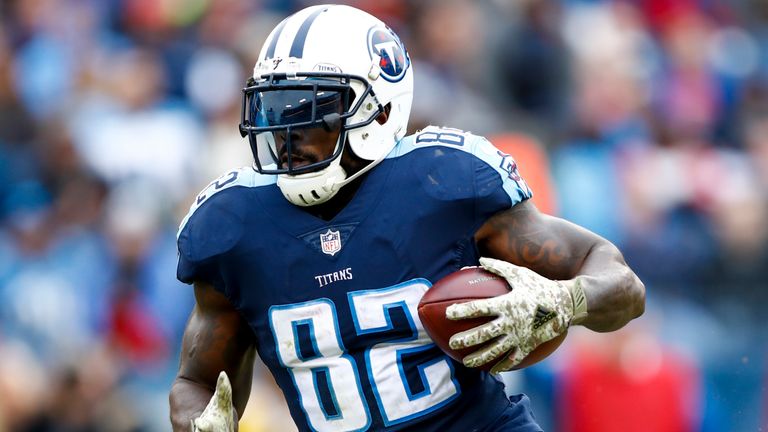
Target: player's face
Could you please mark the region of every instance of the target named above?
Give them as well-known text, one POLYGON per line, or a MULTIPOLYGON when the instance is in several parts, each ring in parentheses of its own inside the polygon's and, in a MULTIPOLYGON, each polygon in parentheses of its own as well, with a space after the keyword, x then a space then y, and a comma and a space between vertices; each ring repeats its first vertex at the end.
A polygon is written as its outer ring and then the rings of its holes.
POLYGON ((279 83, 284 88, 268 89, 254 93, 250 101, 250 114, 252 124, 273 128, 268 132, 263 132, 259 137, 259 142, 264 143, 278 169, 286 170, 290 174, 303 170, 312 171, 324 168, 333 159, 339 155, 340 148, 337 144, 342 130, 342 116, 351 96, 347 90, 339 87, 338 83, 318 80, 308 81, 304 84, 279 83))
POLYGON ((340 132, 340 127, 327 129, 321 128, 310 128, 286 130, 275 132, 275 140, 279 158, 280 168, 288 168, 289 162, 293 169, 299 168, 328 159, 333 153, 336 147, 340 132), (286 145, 290 139, 290 146, 286 145))

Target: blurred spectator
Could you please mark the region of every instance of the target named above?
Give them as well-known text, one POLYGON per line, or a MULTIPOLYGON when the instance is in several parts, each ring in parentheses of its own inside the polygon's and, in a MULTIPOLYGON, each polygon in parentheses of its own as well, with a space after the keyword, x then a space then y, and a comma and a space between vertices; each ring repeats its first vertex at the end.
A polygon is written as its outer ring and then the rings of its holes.
POLYGON ((96 347, 83 356, 83 360, 71 365, 61 365, 46 383, 46 399, 44 404, 38 405, 38 411, 15 430, 30 432, 59 430, 84 432, 89 431, 134 432, 143 430, 142 425, 131 405, 117 384, 120 374, 119 361, 101 347, 96 347))
MULTIPOLYGON (((110 294, 104 287, 110 276, 105 245, 100 235, 87 229, 72 229, 61 224, 57 217, 70 205, 65 200, 79 197, 81 204, 89 205, 81 198, 88 198, 87 192, 88 183, 75 184, 73 192, 61 195, 53 205, 44 201, 30 202, 15 210, 10 217, 7 231, 3 234, 10 247, 3 250, 3 259, 8 270, 0 287, 0 314, 4 322, 3 330, 7 333, 25 337, 39 353, 52 360, 63 354, 74 352, 97 338, 106 318, 110 294)), ((30 200, 34 195, 28 195, 23 199, 30 200)))
POLYGON ((429 124, 446 125, 468 125, 464 129, 484 133, 507 130, 497 108, 478 91, 488 86, 489 76, 481 74, 488 59, 483 56, 484 51, 476 48, 486 45, 485 33, 482 29, 485 10, 466 0, 451 0, 447 2, 432 1, 413 3, 412 37, 404 42, 413 61, 417 82, 415 86, 410 129, 419 129, 415 125, 425 126, 429 124), (435 112, 435 106, 446 108, 435 112))
POLYGON ((508 13, 516 17, 516 23, 506 28, 494 49, 492 66, 497 69, 499 87, 496 94, 497 102, 503 106, 520 110, 529 121, 546 121, 550 132, 562 130, 566 120, 567 100, 570 76, 570 54, 567 50, 559 29, 561 18, 561 5, 555 0, 528 0, 521 2, 508 13))
POLYGON ((0 142, 3 146, 18 145, 31 140, 34 127, 33 120, 19 102, 17 94, 13 86, 16 81, 14 63, 15 65, 15 56, 11 49, 10 42, 4 27, 0 26, 0 142))
POLYGON ((46 370, 35 355, 23 341, 0 338, 0 356, 3 360, 0 364, 0 430, 20 430, 30 418, 36 415, 47 403, 47 383, 46 370))
POLYGON ((558 400, 558 430, 565 432, 633 431, 678 432, 699 430, 701 408, 699 406, 700 376, 695 364, 660 345, 648 331, 636 324, 601 338, 591 338, 587 335, 571 335, 576 341, 571 344, 572 350, 562 373, 556 396, 558 400))
POLYGON ((130 48, 114 55, 103 65, 106 69, 103 76, 106 93, 91 95, 73 114, 73 133, 76 147, 89 167, 109 182, 120 182, 136 176, 154 181, 161 192, 173 200, 179 200, 188 188, 198 183, 194 181, 194 160, 201 147, 202 126, 185 105, 165 98, 163 92, 167 78, 157 54, 148 49, 130 48))
POLYGON ((648 138, 648 126, 645 117, 645 110, 649 102, 650 88, 650 78, 657 65, 658 59, 649 35, 636 11, 624 3, 619 2, 606 5, 575 6, 564 18, 563 29, 567 45, 573 57, 573 78, 574 86, 571 116, 572 142, 597 140, 611 147, 630 147, 644 144, 648 138))

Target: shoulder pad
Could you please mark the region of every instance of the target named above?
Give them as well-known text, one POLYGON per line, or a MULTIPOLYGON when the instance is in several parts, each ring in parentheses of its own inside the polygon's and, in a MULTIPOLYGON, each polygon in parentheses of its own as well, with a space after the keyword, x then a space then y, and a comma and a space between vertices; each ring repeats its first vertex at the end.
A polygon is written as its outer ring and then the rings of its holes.
POLYGON ((473 146, 474 141, 481 138, 481 137, 459 129, 433 126, 429 126, 413 134, 402 139, 398 144, 398 151, 392 153, 390 157, 395 157, 403 155, 417 149, 432 146, 443 146, 466 150, 473 146))
POLYGON ((179 253, 191 262, 199 262, 230 250, 240 240, 243 230, 244 215, 246 204, 246 198, 234 188, 238 186, 250 188, 274 184, 275 180, 274 176, 266 176, 259 174, 249 166, 230 171, 212 182, 201 191, 192 204, 188 213, 181 223, 177 235, 179 253))
MULTIPOLYGON (((491 191, 482 185, 487 185, 492 188, 495 183, 484 180, 500 179, 504 189, 514 203, 531 197, 532 193, 529 187, 519 174, 517 164, 512 156, 501 151, 484 137, 457 129, 433 126, 429 126, 413 135, 406 137, 398 143, 398 147, 389 157, 398 157, 419 149, 429 147, 439 147, 455 149, 468 156, 474 156, 475 160, 480 160, 482 165, 488 167, 479 171, 470 172, 472 182, 479 186, 477 193, 482 196, 491 191)), ((442 152, 433 152, 435 156, 442 152)))
POLYGON ((261 175, 251 167, 243 167, 229 171, 222 175, 203 188, 192 203, 188 212, 180 224, 177 234, 177 239, 194 213, 207 201, 216 194, 222 191, 236 186, 249 187, 257 187, 270 185, 276 183, 276 176, 261 175))

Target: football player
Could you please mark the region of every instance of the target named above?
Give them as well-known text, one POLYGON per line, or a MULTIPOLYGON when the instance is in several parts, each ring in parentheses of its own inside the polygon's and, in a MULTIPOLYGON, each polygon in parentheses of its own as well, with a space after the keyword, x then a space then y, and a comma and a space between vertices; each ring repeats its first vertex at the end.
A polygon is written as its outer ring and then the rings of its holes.
POLYGON ((507 397, 494 373, 510 369, 537 346, 578 324, 597 331, 614 331, 644 312, 644 287, 610 242, 569 222, 540 213, 529 200, 531 193, 512 158, 481 137, 455 129, 431 127, 406 137, 413 87, 413 68, 408 53, 397 35, 377 18, 349 6, 327 5, 306 8, 283 20, 268 36, 244 90, 240 130, 253 150, 255 165, 230 171, 203 189, 178 230, 178 279, 193 284, 196 303, 183 338, 180 368, 170 394, 171 416, 174 431, 233 431, 249 396, 254 355, 259 355, 280 386, 299 431, 403 430, 424 431, 539 431, 525 395, 507 397), (514 288, 508 295, 453 306, 446 311, 450 319, 497 315, 494 323, 453 336, 452 347, 484 346, 457 364, 430 342, 416 313, 417 303, 433 282, 460 268, 478 264, 507 278, 514 288), (475 367, 491 362, 495 365, 490 374, 475 367))

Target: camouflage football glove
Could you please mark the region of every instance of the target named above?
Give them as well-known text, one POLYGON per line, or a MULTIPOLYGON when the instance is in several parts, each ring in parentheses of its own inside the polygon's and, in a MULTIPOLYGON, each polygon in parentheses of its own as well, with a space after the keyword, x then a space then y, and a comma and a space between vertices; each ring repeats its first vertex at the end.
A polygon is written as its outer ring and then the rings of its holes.
POLYGON ((232 391, 230 382, 226 373, 221 371, 217 380, 216 390, 202 414, 191 422, 191 428, 192 432, 234 432, 235 426, 234 411, 232 401, 232 391))
POLYGON ((497 373, 509 370, 517 365, 539 345, 564 333, 570 325, 583 321, 587 313, 586 300, 580 280, 557 281, 546 278, 527 268, 518 266, 508 262, 489 258, 480 258, 480 263, 483 268, 505 278, 511 287, 511 292, 500 296, 451 305, 446 310, 447 318, 453 320, 478 317, 497 316, 494 320, 469 330, 455 334, 448 340, 451 349, 459 349, 478 345, 495 338, 491 344, 464 357, 463 362, 466 367, 478 367, 490 362, 514 348, 513 352, 493 366, 491 373, 497 373))

